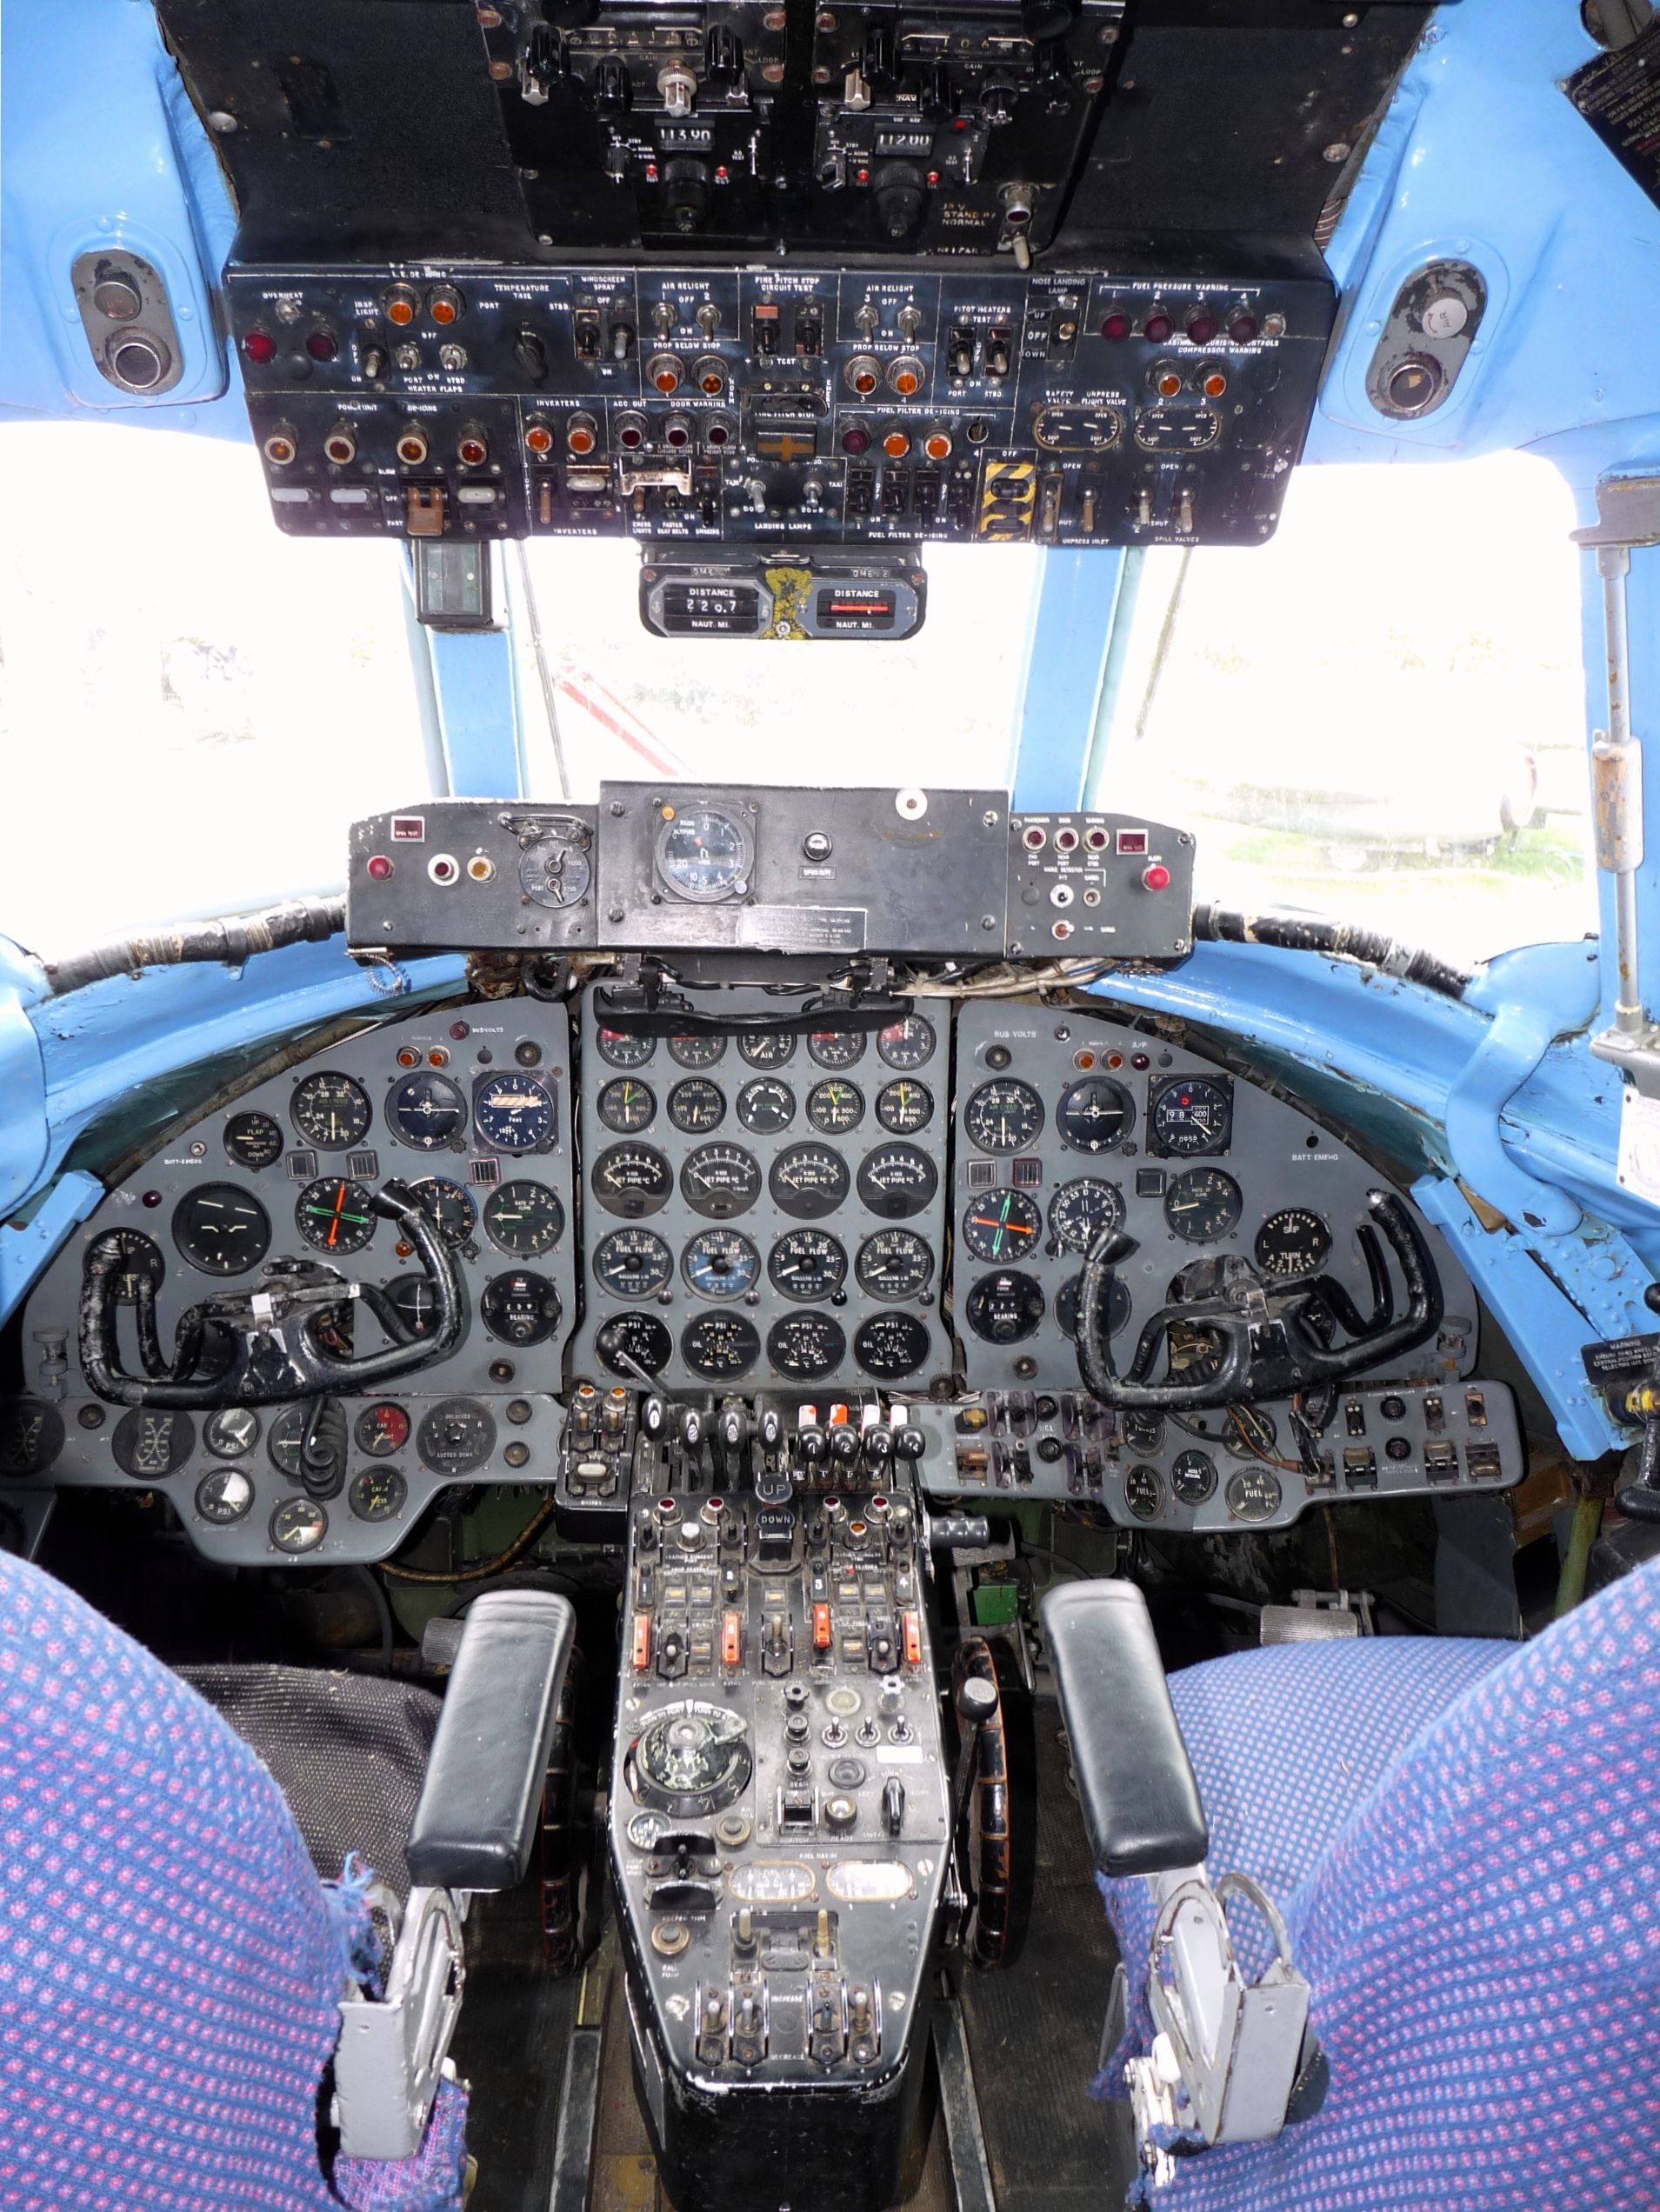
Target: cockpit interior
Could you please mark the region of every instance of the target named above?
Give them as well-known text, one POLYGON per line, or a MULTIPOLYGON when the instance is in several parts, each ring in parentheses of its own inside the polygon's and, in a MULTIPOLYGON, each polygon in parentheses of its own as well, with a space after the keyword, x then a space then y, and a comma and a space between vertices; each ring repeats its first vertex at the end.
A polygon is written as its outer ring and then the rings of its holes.
POLYGON ((1643 834, 1660 703, 1660 23, 1646 0, 9 0, 0 28, 0 442, 13 495, 0 579, 0 1822, 5 1889, 0 2206, 33 2212, 1484 2212, 1660 2205, 1660 873, 1643 834))

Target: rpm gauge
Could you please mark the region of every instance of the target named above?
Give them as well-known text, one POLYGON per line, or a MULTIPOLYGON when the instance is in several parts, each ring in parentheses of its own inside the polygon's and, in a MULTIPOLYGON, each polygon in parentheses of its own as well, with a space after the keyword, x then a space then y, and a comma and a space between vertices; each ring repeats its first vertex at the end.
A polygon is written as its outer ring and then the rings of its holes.
POLYGON ((883 1145, 867 1156, 859 1170, 856 1184, 860 1201, 871 1213, 891 1219, 906 1218, 923 1212, 930 1203, 937 1189, 937 1170, 932 1159, 917 1147, 903 1142, 883 1145))
POLYGON ((768 1260, 768 1276, 774 1288, 785 1296, 802 1302, 815 1302, 832 1296, 841 1289, 847 1273, 847 1254, 839 1241, 829 1233, 806 1228, 786 1232, 773 1244, 768 1260))
POLYGON ((243 1274, 263 1261, 271 1242, 271 1223, 264 1208, 253 1196, 230 1183, 209 1183, 190 1191, 178 1203, 172 1217, 172 1238, 185 1259, 207 1274, 228 1276, 243 1274))
POLYGON ((817 1312, 787 1315, 774 1324, 767 1337, 767 1356, 774 1369, 797 1381, 818 1382, 839 1369, 845 1357, 846 1342, 843 1331, 831 1317, 817 1312))
POLYGON ((668 1245, 653 1233, 643 1229, 623 1229, 612 1232, 599 1242, 592 1256, 592 1270, 600 1287, 613 1296, 634 1300, 652 1296, 666 1287, 672 1271, 672 1255, 668 1245))
POLYGON ((237 1164, 256 1172, 274 1164, 283 1153, 285 1140, 280 1124, 271 1115, 251 1110, 230 1116, 222 1135, 226 1155, 237 1164))
POLYGON ((844 1079, 830 1078, 816 1084, 807 1097, 806 1116, 812 1127, 825 1136, 844 1135, 857 1127, 864 1114, 864 1096, 857 1085, 844 1079))
POLYGON ((724 1300, 743 1296, 754 1289, 759 1279, 761 1263, 758 1249, 747 1236, 730 1229, 711 1229, 689 1241, 682 1254, 681 1270, 687 1285, 698 1295, 724 1300))
POLYGON ((1007 1270, 983 1276, 970 1289, 963 1310, 969 1328, 985 1341, 998 1344, 1014 1343, 1031 1336, 1041 1323, 1045 1309, 1044 1295, 1035 1278, 1020 1271, 1007 1270))
POLYGON ((1072 1150, 1095 1155, 1117 1147, 1133 1127, 1135 1112, 1133 1099, 1124 1087, 1107 1076, 1090 1076, 1072 1084, 1064 1094, 1057 1109, 1057 1127, 1063 1143, 1072 1150))
POLYGON ((525 1073, 498 1074, 477 1084, 474 1097, 474 1122, 478 1136, 496 1150, 518 1153, 543 1148, 551 1144, 556 1132, 556 1109, 551 1093, 540 1080, 525 1073))
POLYGON ((452 1080, 424 1069, 403 1077, 394 1085, 387 1099, 386 1119, 395 1136, 403 1143, 429 1152, 450 1144, 463 1137, 468 1116, 463 1092, 452 1080))
POLYGON ((1290 1206, 1268 1217, 1259 1228, 1253 1249, 1257 1263, 1265 1274, 1280 1278, 1290 1278, 1315 1273, 1323 1264, 1332 1249, 1331 1232, 1321 1216, 1306 1208, 1290 1206))
POLYGON ((564 1209, 557 1195, 544 1184, 529 1180, 516 1180, 499 1185, 483 1203, 483 1221, 486 1234, 497 1249, 518 1260, 543 1256, 557 1245, 564 1227, 564 1209))
POLYGON ((296 1227, 309 1244, 333 1255, 352 1254, 364 1249, 374 1238, 376 1218, 371 1194, 364 1184, 350 1178, 330 1175, 307 1184, 299 1194, 295 1209, 296 1227))
POLYGON ((626 1075, 615 1077, 602 1087, 594 1103, 597 1116, 604 1127, 620 1134, 635 1134, 649 1127, 657 1112, 657 1097, 650 1085, 637 1077, 626 1075))
POLYGON ((777 1078, 762 1077, 748 1083, 738 1093, 735 1109, 741 1126, 754 1135, 775 1135, 785 1129, 795 1117, 796 1096, 789 1085, 777 1078))
POLYGON ((808 1143, 790 1147, 775 1158, 768 1179, 770 1194, 781 1210, 797 1219, 818 1219, 833 1212, 845 1201, 850 1187, 849 1169, 841 1155, 827 1145, 808 1143))
POLYGON ((322 1072, 304 1079, 296 1089, 290 1105, 294 1127, 311 1144, 322 1150, 343 1149, 360 1143, 370 1126, 372 1109, 367 1093, 353 1079, 336 1072, 322 1072))
POLYGON ((934 1272, 934 1255, 927 1243, 914 1232, 899 1228, 877 1231, 860 1246, 856 1263, 857 1278, 861 1288, 871 1297, 895 1301, 922 1296, 928 1289, 934 1272))
POLYGON ((932 1023, 922 1016, 913 1013, 878 1032, 877 1049, 882 1059, 891 1068, 910 1071, 927 1064, 937 1046, 937 1034, 932 1023))
POLYGON ((704 1134, 717 1129, 725 1116, 725 1096, 717 1083, 704 1077, 691 1076, 677 1083, 668 1096, 669 1119, 677 1129, 690 1134, 704 1134))
POLYGON ((723 810, 705 805, 672 813, 657 832, 655 856, 657 872, 666 888, 677 897, 696 903, 714 903, 745 893, 753 860, 752 843, 746 827, 723 810))
POLYGON ((1237 1227, 1243 1213, 1243 1198, 1238 1184, 1222 1169, 1203 1168, 1190 1169, 1172 1178, 1165 1196, 1163 1211, 1168 1228, 1177 1236, 1190 1243, 1207 1243, 1228 1236, 1237 1227))
POLYGON ((638 1036, 601 1027, 596 1031, 596 1043, 601 1056, 613 1066, 626 1069, 637 1068, 650 1063, 656 1050, 656 1039, 649 1036, 638 1036))
POLYGON ((663 1153, 645 1144, 623 1143, 610 1146, 598 1155, 590 1170, 590 1183, 599 1205, 610 1213, 630 1218, 654 1214, 666 1203, 673 1189, 673 1174, 669 1162, 663 1153))
POLYGON ((934 1110, 933 1095, 921 1081, 902 1078, 885 1086, 876 1100, 876 1115, 883 1128, 896 1135, 912 1136, 928 1125, 934 1110))
POLYGON ((726 1036, 718 1033, 696 1032, 672 1036, 668 1042, 670 1057, 683 1067, 695 1069, 705 1069, 718 1063, 724 1055, 727 1041, 726 1036))
POLYGON ((1044 1116, 1042 1101, 1031 1086, 1012 1078, 997 1078, 980 1086, 970 1097, 964 1114, 964 1131, 972 1143, 984 1153, 1011 1154, 1032 1144, 1042 1129, 1044 1116))
POLYGON ((718 1143, 698 1147, 688 1155, 681 1168, 680 1192, 688 1207, 707 1218, 723 1219, 746 1210, 755 1203, 762 1186, 761 1170, 756 1158, 741 1145, 718 1143))
POLYGON ((760 1356, 760 1340, 753 1325, 742 1316, 721 1313, 700 1315, 687 1326, 681 1337, 681 1353, 689 1369, 714 1381, 733 1379, 747 1372, 760 1356))
POLYGON ((1123 1193, 1117 1184, 1101 1178, 1080 1177, 1060 1185, 1049 1202, 1049 1225, 1050 1235, 1063 1249, 1086 1254, 1103 1227, 1118 1227, 1125 1218, 1126 1209, 1123 1193))
POLYGON ((1023 1256, 1034 1246, 1042 1228, 1042 1217, 1037 1204, 1023 1194, 1010 1189, 986 1191, 970 1203, 963 1221, 964 1243, 974 1257, 990 1262, 1005 1262, 1023 1256))
POLYGON ((809 1050, 813 1061, 827 1069, 843 1070, 856 1065, 863 1056, 867 1042, 866 1034, 863 1031, 828 1029, 812 1032, 809 1038, 809 1050))

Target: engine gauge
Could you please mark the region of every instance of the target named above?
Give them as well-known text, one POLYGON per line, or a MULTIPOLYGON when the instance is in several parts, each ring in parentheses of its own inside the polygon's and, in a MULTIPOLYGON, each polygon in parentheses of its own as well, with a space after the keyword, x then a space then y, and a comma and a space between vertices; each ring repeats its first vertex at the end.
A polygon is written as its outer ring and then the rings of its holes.
POLYGON ((654 1214, 664 1204, 673 1190, 673 1172, 664 1154, 648 1145, 624 1143, 610 1146, 596 1158, 590 1174, 590 1186, 600 1206, 612 1214, 631 1218, 654 1214))
POLYGON ((897 1379, 910 1376, 922 1367, 930 1354, 930 1334, 924 1323, 914 1315, 889 1311, 868 1316, 856 1332, 853 1349, 856 1360, 864 1371, 882 1380, 897 1379))
POLYGON ((668 1284, 672 1270, 672 1255, 668 1245, 653 1233, 641 1229, 624 1229, 610 1233, 594 1249, 591 1265, 597 1283, 609 1294, 618 1298, 638 1299, 653 1296, 668 1284))
POLYGON ((410 1273, 394 1277, 385 1287, 386 1295, 410 1337, 417 1340, 432 1334, 437 1322, 437 1301, 431 1283, 425 1273, 410 1273))
POLYGON ((62 1416, 57 1407, 37 1400, 14 1398, 0 1404, 0 1476, 28 1477, 45 1471, 60 1456, 66 1436, 62 1416))
POLYGON ((477 1224, 477 1212, 470 1194, 463 1186, 448 1178, 428 1176, 410 1186, 422 1208, 437 1226, 443 1240, 452 1249, 460 1249, 470 1241, 477 1224))
POLYGON ((876 1100, 876 1115, 882 1127, 896 1135, 913 1135, 927 1126, 934 1112, 933 1095, 927 1086, 917 1079, 903 1078, 885 1085, 876 1100))
POLYGON ((1127 1212, 1123 1194, 1118 1185, 1101 1178, 1079 1177, 1058 1186, 1050 1202, 1048 1221, 1050 1236, 1062 1249, 1086 1254, 1103 1228, 1121 1226, 1127 1212))
POLYGON ((932 1023, 922 1016, 913 1013, 879 1031, 877 1046, 881 1057, 888 1065, 897 1069, 914 1070, 926 1064, 937 1047, 937 1034, 932 1023))
MULTIPOLYGON (((1055 1312, 1057 1326, 1068 1339, 1076 1340, 1082 1272, 1069 1278, 1056 1294, 1055 1312)), ((1121 1278, 1114 1275, 1107 1304, 1107 1336, 1115 1336, 1130 1318, 1132 1309, 1130 1295, 1121 1278)), ((1143 1445, 1139 1449, 1150 1449, 1157 1447, 1143 1445)))
POLYGON ((970 1097, 964 1114, 964 1130, 970 1142, 982 1151, 995 1154, 1011 1154, 1033 1143, 1042 1129, 1044 1116, 1042 1101, 1031 1086, 1013 1078, 997 1078, 980 1086, 970 1097))
POLYGON ((1225 1081, 1208 1078, 1179 1076, 1157 1083, 1150 1098, 1150 1143, 1151 1150, 1168 1156, 1192 1156, 1226 1151, 1231 1139, 1232 1089, 1225 1081))
POLYGON ((877 1231, 860 1246, 856 1261, 857 1281, 868 1296, 886 1301, 920 1297, 927 1291, 934 1273, 934 1255, 929 1244, 914 1232, 899 1228, 877 1231))
POLYGON ((251 1509, 256 1496, 254 1482, 243 1469, 223 1466, 208 1472, 198 1483, 195 1495, 195 1509, 199 1518, 215 1526, 230 1526, 244 1518, 251 1509))
POLYGON ((849 1266, 845 1249, 836 1237, 822 1230, 798 1229, 784 1233, 772 1246, 768 1261, 769 1280, 782 1295, 801 1302, 816 1302, 833 1296, 842 1288, 849 1266))
POLYGON ((343 1074, 329 1071, 314 1075, 299 1083, 290 1101, 290 1114, 296 1129, 312 1145, 322 1150, 342 1150, 360 1143, 370 1126, 372 1109, 368 1095, 357 1083, 343 1074))
POLYGON ((668 1363, 673 1353, 673 1341, 666 1326, 653 1315, 632 1311, 618 1314, 603 1324, 595 1335, 595 1352, 609 1373, 637 1383, 641 1372, 656 1376, 668 1363))
POLYGON ((1045 1309, 1044 1296, 1035 1277, 1019 1271, 1005 1270, 981 1277, 969 1290, 963 1313, 969 1328, 985 1341, 998 1344, 1010 1344, 1030 1337, 1041 1323, 1045 1309))
POLYGON ((517 869, 521 891, 532 903, 548 909, 564 909, 580 903, 589 892, 592 872, 585 827, 577 836, 555 832, 536 836, 522 851, 517 869))
POLYGON ((1150 1521, 1157 1516, 1162 1509, 1163 1496, 1163 1480, 1157 1469, 1144 1464, 1135 1464, 1127 1470, 1124 1478, 1124 1502, 1130 1514, 1138 1520, 1150 1521))
POLYGON ((1265 1274, 1280 1278, 1291 1278, 1315 1273, 1322 1267, 1332 1250, 1331 1232, 1323 1217, 1307 1208, 1291 1207, 1281 1209, 1265 1220, 1258 1230, 1254 1245, 1255 1260, 1265 1274))
POLYGON ((674 896, 695 903, 715 903, 746 892, 754 849, 747 828, 731 816, 717 808, 703 805, 677 812, 665 821, 657 835, 655 858, 658 877, 674 896))
POLYGON ((668 1048, 670 1056, 680 1066, 693 1069, 706 1069, 718 1063, 723 1056, 727 1047, 727 1036, 719 1033, 693 1032, 670 1036, 668 1048))
MULTIPOLYGON (((146 1283, 152 1290, 158 1290, 166 1277, 166 1261, 158 1245, 142 1231, 123 1229, 107 1233, 116 1238, 117 1260, 116 1271, 111 1278, 117 1303, 130 1306, 137 1301, 142 1285, 146 1283)), ((177 1216, 176 1212, 174 1235, 178 1242, 177 1216)), ((237 1186, 217 1186, 235 1189, 237 1186)))
POLYGON ((564 1209, 557 1195, 545 1185, 530 1180, 514 1180, 500 1185, 483 1201, 483 1223, 486 1235, 497 1248, 515 1259, 528 1259, 542 1256, 557 1245, 564 1227, 564 1209))
MULTIPOLYGON (((289 1404, 273 1416, 266 1437, 267 1453, 272 1467, 290 1481, 298 1481, 303 1436, 309 1409, 303 1404, 289 1404)), ((338 1437, 339 1423, 337 1416, 331 1416, 334 1436, 338 1437)))
POLYGON ((788 1064, 795 1054, 797 1037, 789 1032, 770 1031, 743 1036, 738 1038, 738 1049, 743 1059, 752 1067, 772 1069, 788 1064))
POLYGON ((189 1191, 179 1202, 172 1215, 171 1231, 177 1249, 195 1266, 207 1274, 230 1277, 245 1273, 263 1260, 271 1242, 271 1224, 265 1209, 255 1196, 231 1183, 209 1183, 189 1191))
POLYGON ((317 1549, 326 1538, 329 1525, 327 1513, 321 1503, 308 1497, 295 1496, 283 1501, 273 1512, 269 1526, 270 1539, 274 1548, 289 1556, 303 1555, 317 1549))
POLYGON ((867 1040, 866 1032, 843 1029, 824 1029, 810 1033, 809 1039, 809 1050, 811 1057, 820 1066, 829 1069, 843 1070, 856 1065, 864 1056, 867 1040))
POLYGON ((464 1096, 457 1083, 430 1069, 420 1069, 397 1081, 387 1096, 386 1118, 389 1127, 401 1142, 420 1150, 434 1151, 464 1138, 468 1114, 464 1096))
POLYGON ((1021 1257, 1034 1246, 1042 1227, 1042 1217, 1036 1203, 1023 1194, 1010 1189, 985 1191, 970 1202, 963 1220, 963 1240, 971 1255, 983 1261, 1002 1262, 1021 1257))
POLYGON ((754 1135, 771 1135, 782 1132, 793 1120, 796 1109, 796 1096, 789 1085, 778 1078, 763 1077, 748 1083, 738 1093, 735 1109, 741 1125, 754 1135))
POLYGON ((253 1449, 262 1431, 259 1416, 249 1408, 231 1407, 219 1409, 210 1416, 203 1426, 203 1441, 207 1449, 217 1458, 230 1460, 241 1457, 253 1449))
POLYGON ((596 1032, 596 1044, 601 1056, 613 1066, 627 1069, 637 1068, 650 1062, 656 1052, 656 1039, 649 1036, 637 1036, 601 1027, 596 1032))
POLYGON ((1278 1477, 1268 1468, 1242 1468, 1230 1476, 1224 1493, 1228 1511, 1236 1519, 1253 1522, 1269 1520, 1279 1510, 1283 1495, 1278 1477))
POLYGON ((767 1359, 777 1371, 797 1381, 818 1382, 832 1375, 841 1367, 846 1354, 846 1339, 842 1329, 831 1317, 816 1312, 786 1315, 774 1324, 766 1339, 767 1359))
POLYGON ((683 1332, 680 1350, 688 1368, 712 1380, 734 1379, 747 1372, 760 1356, 760 1340, 753 1325, 742 1316, 710 1312, 696 1317, 683 1332))
POLYGON ((759 1280, 761 1263, 758 1249, 747 1236, 733 1230, 716 1229, 704 1231, 687 1243, 681 1257, 681 1272, 690 1289, 700 1295, 722 1300, 743 1296, 753 1289, 759 1280))
POLYGON ((182 1411, 133 1408, 122 1415, 111 1435, 111 1450, 117 1463, 123 1472, 141 1481, 163 1479, 179 1471, 190 1459, 196 1446, 196 1429, 188 1414, 182 1411))
POLYGON ((597 1116, 604 1127, 622 1134, 637 1133, 649 1126, 657 1113, 657 1096, 649 1084, 633 1076, 620 1076, 603 1084, 594 1103, 597 1116))
POLYGON ((1093 1155, 1116 1149, 1132 1129, 1135 1116, 1134 1102, 1126 1088, 1105 1076, 1090 1076, 1072 1083, 1064 1093, 1057 1109, 1057 1129, 1063 1143, 1073 1150, 1093 1155))
POLYGON ((356 1447, 367 1456, 377 1458, 390 1457, 408 1444, 411 1429, 410 1416, 403 1407, 392 1402, 380 1401, 363 1409, 357 1416, 352 1430, 356 1447))
POLYGON ((417 1449, 423 1464, 437 1474, 453 1476, 471 1472, 486 1462, 494 1450, 497 1433, 494 1420, 485 1406, 464 1398, 453 1398, 430 1409, 421 1420, 416 1435, 417 1449))
POLYGON ((812 1127, 825 1135, 843 1135, 854 1129, 863 1117, 864 1096, 857 1086, 846 1079, 830 1078, 816 1084, 807 1097, 806 1114, 812 1127))
POLYGON ((480 1297, 479 1312, 486 1330, 499 1341, 525 1349, 546 1342, 557 1327, 562 1307, 555 1285, 543 1276, 530 1271, 512 1271, 496 1276, 485 1287, 480 1297))
POLYGON ((857 1174, 857 1187, 858 1197, 869 1211, 889 1219, 907 1218, 925 1210, 937 1190, 937 1169, 931 1157, 914 1145, 897 1141, 880 1147, 867 1156, 857 1174))
POLYGON ((823 1143, 804 1143, 787 1149, 774 1160, 767 1183, 774 1201, 783 1212, 797 1219, 819 1219, 833 1212, 845 1201, 850 1184, 847 1163, 839 1153, 823 1143))
POLYGON ((478 1083, 474 1095, 474 1123, 478 1136, 496 1150, 519 1153, 544 1147, 553 1143, 557 1123, 554 1099, 544 1083, 526 1073, 500 1073, 478 1083))
POLYGON ((723 1093, 717 1083, 704 1077, 690 1076, 676 1083, 668 1096, 668 1115, 674 1127, 688 1134, 704 1134, 717 1129, 724 1116, 726 1103, 723 1093))
POLYGON ((259 1171, 275 1163, 283 1155, 285 1141, 280 1123, 270 1114, 250 1110, 230 1116, 223 1128, 223 1143, 227 1156, 235 1163, 251 1171, 259 1171))
POLYGON ((1121 1429, 1125 1444, 1132 1451, 1146 1455, 1155 1454, 1160 1449, 1163 1437, 1164 1423, 1163 1416, 1157 1413, 1138 1409, 1125 1411, 1120 1416, 1121 1429))
POLYGON ((747 1210, 758 1196, 762 1185, 761 1169, 754 1156, 740 1146, 727 1142, 700 1146, 688 1155, 680 1169, 681 1196, 692 1210, 707 1218, 723 1219, 747 1210))
POLYGON ((1203 1168, 1190 1169, 1171 1178, 1163 1203, 1164 1218, 1172 1233, 1185 1241, 1202 1243, 1227 1236, 1236 1229, 1243 1213, 1243 1198, 1238 1184, 1222 1169, 1203 1168))
POLYGON ((349 1509, 357 1518, 369 1523, 381 1523, 393 1519, 403 1510, 408 1498, 408 1483, 403 1474, 396 1468, 383 1467, 361 1470, 352 1480, 347 1492, 349 1509))
POLYGON ((1208 1502, 1215 1493, 1217 1483, 1217 1471, 1215 1462, 1207 1453, 1196 1449, 1183 1451, 1172 1463, 1170 1476, 1171 1493, 1177 1502, 1190 1507, 1197 1507, 1208 1502))
POLYGON ((364 1184, 347 1177, 329 1175, 306 1184, 295 1203, 295 1225, 308 1244, 333 1255, 349 1255, 364 1249, 374 1238, 376 1221, 371 1193, 364 1184))

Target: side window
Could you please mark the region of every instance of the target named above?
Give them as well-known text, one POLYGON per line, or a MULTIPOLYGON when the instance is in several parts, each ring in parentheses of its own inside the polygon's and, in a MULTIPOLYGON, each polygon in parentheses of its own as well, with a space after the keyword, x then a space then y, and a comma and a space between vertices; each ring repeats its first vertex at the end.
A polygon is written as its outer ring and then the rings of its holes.
POLYGON ((289 541, 274 529, 257 461, 249 447, 160 430, 89 423, 48 423, 0 429, 14 510, 40 519, 0 540, 0 738, 6 764, 7 856, 0 889, 0 931, 48 956, 160 921, 242 909, 343 883, 347 825, 355 816, 423 796, 430 785, 403 615, 404 590, 397 547, 377 543, 289 541))
POLYGON ((1118 674, 1102 803, 1133 805, 1197 831, 1197 895, 1247 909, 1316 909, 1367 922, 1465 961, 1518 944, 1595 930, 1577 558, 1568 537, 1576 520, 1570 490, 1541 461, 1510 453, 1460 464, 1305 467, 1293 478, 1278 535, 1262 550, 1155 550, 1141 564, 1127 656, 1118 674))

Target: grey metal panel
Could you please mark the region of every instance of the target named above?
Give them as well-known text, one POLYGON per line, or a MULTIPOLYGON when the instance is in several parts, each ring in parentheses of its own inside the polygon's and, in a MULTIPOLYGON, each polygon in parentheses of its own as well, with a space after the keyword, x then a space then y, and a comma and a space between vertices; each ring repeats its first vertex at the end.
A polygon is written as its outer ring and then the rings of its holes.
POLYGON ((406 809, 365 817, 350 825, 347 887, 348 944, 406 952, 457 949, 537 952, 592 947, 597 942, 591 846, 594 809, 557 803, 445 798, 420 800, 406 809), (569 856, 569 881, 550 889, 544 861, 550 852, 569 856), (567 903, 549 903, 562 891, 567 903))

